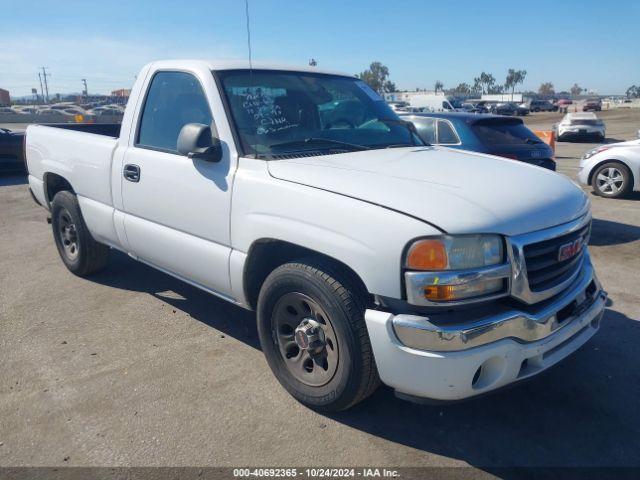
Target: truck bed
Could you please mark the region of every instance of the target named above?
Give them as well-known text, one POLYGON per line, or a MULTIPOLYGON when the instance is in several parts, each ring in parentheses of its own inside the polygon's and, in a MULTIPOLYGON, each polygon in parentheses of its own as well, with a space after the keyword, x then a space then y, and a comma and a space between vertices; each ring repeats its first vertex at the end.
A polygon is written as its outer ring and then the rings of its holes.
POLYGON ((121 123, 95 123, 91 124, 73 123, 52 123, 50 124, 36 124, 38 125, 82 132, 106 136, 117 138, 120 135, 121 123))
POLYGON ((66 179, 71 185, 78 196, 87 198, 106 205, 112 205, 111 184, 112 158, 118 143, 119 125, 103 124, 67 124, 54 126, 30 125, 26 131, 26 160, 29 176, 29 182, 37 198, 43 205, 47 204, 43 184, 45 175, 56 174, 66 179))

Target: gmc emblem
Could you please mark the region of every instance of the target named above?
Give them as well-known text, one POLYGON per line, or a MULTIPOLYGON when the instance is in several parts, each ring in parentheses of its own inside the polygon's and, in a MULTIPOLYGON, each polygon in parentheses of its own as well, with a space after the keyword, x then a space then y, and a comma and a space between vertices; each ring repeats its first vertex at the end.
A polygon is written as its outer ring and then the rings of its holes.
POLYGON ((581 237, 574 241, 560 246, 558 253, 558 261, 561 262, 565 260, 569 259, 577 255, 581 250, 583 246, 583 238, 581 237))

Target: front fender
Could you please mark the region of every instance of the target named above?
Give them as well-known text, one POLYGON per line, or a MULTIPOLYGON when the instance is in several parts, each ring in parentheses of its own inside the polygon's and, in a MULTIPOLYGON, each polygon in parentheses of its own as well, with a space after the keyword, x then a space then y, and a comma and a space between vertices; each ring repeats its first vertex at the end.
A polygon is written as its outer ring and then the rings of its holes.
POLYGON ((395 211, 359 200, 307 186, 276 179, 268 175, 264 160, 241 159, 239 168, 234 184, 231 236, 234 250, 247 254, 254 242, 263 238, 271 238, 294 244, 323 254, 347 265, 361 278, 370 293, 397 298, 402 298, 400 268, 404 249, 408 242, 415 238, 427 235, 435 235, 442 233, 429 224, 395 211))

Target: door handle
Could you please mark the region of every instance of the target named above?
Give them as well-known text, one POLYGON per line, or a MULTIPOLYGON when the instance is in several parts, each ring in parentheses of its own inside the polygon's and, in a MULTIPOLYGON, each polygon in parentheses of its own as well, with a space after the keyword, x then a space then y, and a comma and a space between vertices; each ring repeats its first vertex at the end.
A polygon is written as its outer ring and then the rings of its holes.
POLYGON ((126 164, 123 171, 123 175, 126 180, 136 183, 140 181, 140 168, 138 165, 130 164, 126 164))

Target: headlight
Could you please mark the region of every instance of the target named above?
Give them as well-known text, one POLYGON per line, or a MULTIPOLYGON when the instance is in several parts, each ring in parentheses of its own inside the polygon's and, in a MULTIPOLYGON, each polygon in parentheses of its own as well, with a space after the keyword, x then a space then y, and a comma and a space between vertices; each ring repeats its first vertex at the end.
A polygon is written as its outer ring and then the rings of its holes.
POLYGON ((503 262, 503 241, 501 237, 496 235, 464 235, 462 236, 445 236, 415 241, 410 247, 407 253, 405 267, 416 270, 459 270, 494 265, 503 262))
POLYGON ((501 236, 494 235, 463 235, 459 236, 444 236, 419 240, 409 246, 404 262, 408 303, 419 305, 443 305, 455 303, 465 303, 485 298, 507 294, 511 268, 505 261, 504 242, 501 236))
POLYGON ((584 160, 588 159, 595 155, 609 149, 611 147, 606 146, 602 146, 593 149, 585 153, 583 157, 584 160))

